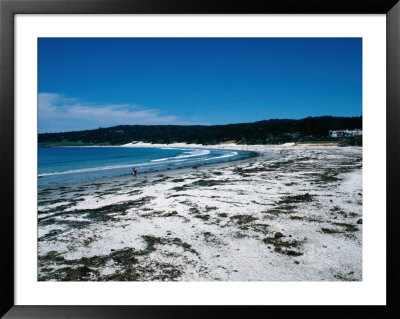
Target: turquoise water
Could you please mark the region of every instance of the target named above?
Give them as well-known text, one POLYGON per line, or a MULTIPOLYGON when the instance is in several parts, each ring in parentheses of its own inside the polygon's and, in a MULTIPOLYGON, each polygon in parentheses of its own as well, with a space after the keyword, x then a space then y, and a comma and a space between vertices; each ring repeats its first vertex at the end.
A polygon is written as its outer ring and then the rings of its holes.
POLYGON ((254 155, 253 153, 241 151, 182 148, 156 148, 122 147, 38 147, 38 186, 83 182, 105 178, 131 175, 133 167, 137 167, 137 174, 154 171, 159 171, 184 167, 234 160, 254 155))

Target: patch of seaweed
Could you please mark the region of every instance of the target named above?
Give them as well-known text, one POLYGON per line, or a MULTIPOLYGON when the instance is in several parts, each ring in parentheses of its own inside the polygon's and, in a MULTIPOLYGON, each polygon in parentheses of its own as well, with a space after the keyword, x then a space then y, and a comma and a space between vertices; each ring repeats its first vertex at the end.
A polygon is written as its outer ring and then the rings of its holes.
POLYGON ((173 194, 171 195, 170 195, 166 198, 172 198, 186 196, 184 197, 189 197, 193 195, 185 194, 173 194))
POLYGON ((236 224, 241 225, 249 223, 255 220, 256 220, 256 218, 250 215, 235 215, 229 218, 236 223, 236 224))
POLYGON ((143 191, 139 190, 135 190, 137 189, 133 190, 127 193, 129 195, 139 195, 143 193, 143 191))
POLYGON ((101 238, 99 236, 95 235, 92 236, 87 238, 83 241, 84 246, 88 246, 89 245, 93 242, 97 240, 99 238, 101 238))
POLYGON ((162 238, 149 235, 142 236, 142 237, 145 241, 147 245, 147 246, 145 250, 150 252, 155 250, 155 245, 159 244, 164 245, 174 245, 182 247, 185 251, 192 253, 196 255, 199 255, 197 251, 193 249, 191 245, 182 241, 182 240, 176 237, 176 238, 169 239, 171 238, 162 238))
POLYGON ((59 229, 56 229, 52 230, 46 234, 42 236, 39 238, 38 239, 39 242, 43 241, 52 240, 56 238, 59 235, 64 232, 63 230, 59 229))
POLYGON ((290 186, 297 185, 297 183, 295 182, 291 182, 283 184, 286 186, 290 186))
POLYGON ((177 216, 178 214, 178 212, 176 211, 171 211, 173 212, 168 212, 161 216, 166 217, 177 216))
POLYGON ((171 182, 177 183, 184 182, 185 182, 185 179, 179 178, 175 179, 174 178, 171 182))
POLYGON ((153 183, 158 183, 167 181, 169 178, 170 177, 164 177, 157 180, 154 180, 153 183))
POLYGON ((274 246, 274 251, 278 253, 285 254, 291 256, 300 256, 304 254, 298 250, 301 246, 303 243, 303 241, 293 240, 288 240, 286 241, 281 238, 285 237, 282 233, 278 232, 276 232, 274 236, 275 237, 267 237, 262 240, 265 244, 270 244, 274 246), (297 250, 293 250, 293 248, 297 248, 297 250))
POLYGON ((330 234, 339 233, 343 233, 343 231, 337 229, 325 228, 321 228, 321 231, 324 233, 330 234))
POLYGON ((136 250, 132 248, 126 248, 114 251, 114 250, 108 255, 89 257, 84 257, 79 259, 73 260, 66 259, 58 253, 54 251, 50 251, 46 255, 38 257, 38 266, 41 272, 37 279, 41 281, 51 280, 66 281, 86 281, 90 280, 101 281, 129 281, 142 280, 147 279, 149 274, 155 274, 150 280, 174 280, 183 274, 178 268, 170 264, 153 261, 151 265, 144 267, 140 265, 138 258, 149 254, 156 250, 156 245, 175 245, 183 248, 184 251, 189 252, 198 256, 198 252, 194 250, 190 244, 184 242, 178 238, 163 238, 147 235, 142 237, 147 246, 142 250, 136 250), (123 273, 117 270, 114 274, 103 276, 100 275, 98 268, 104 267, 109 261, 124 269, 123 273), (64 266, 53 271, 52 265, 64 266))
POLYGON ((321 174, 314 174, 315 177, 314 181, 319 184, 325 183, 331 183, 336 182, 341 180, 341 179, 337 177, 338 173, 338 172, 330 170, 326 171, 321 174))
POLYGON ((93 279, 100 274, 99 272, 86 266, 78 266, 76 267, 65 267, 58 269, 51 273, 51 277, 49 276, 39 276, 38 280, 41 281, 47 280, 54 279, 58 281, 88 281, 93 279))
POLYGON ((343 281, 358 281, 354 278, 353 274, 354 276, 354 271, 350 271, 349 273, 345 274, 341 274, 339 273, 334 275, 335 278, 343 281))
POLYGON ((276 216, 283 214, 288 214, 293 212, 293 210, 297 207, 294 205, 282 205, 271 209, 263 211, 262 213, 271 215, 276 216))
POLYGON ((210 215, 208 214, 203 214, 205 215, 201 214, 198 214, 193 217, 207 221, 210 219, 210 215))
POLYGON ((313 197, 315 196, 308 193, 303 194, 290 196, 286 196, 279 201, 278 204, 289 204, 294 203, 309 202, 313 201, 313 197))
MULTIPOLYGON (((57 212, 61 213, 67 209, 68 209, 76 205, 77 202, 85 200, 83 199, 78 198, 78 199, 71 200, 70 199, 68 204, 59 205, 55 207, 49 209, 43 210, 38 210, 38 214, 48 214, 57 213, 57 212)), ((63 199, 59 202, 63 201, 66 201, 66 199, 63 199)), ((41 206, 41 203, 40 204, 41 206)))
POLYGON ((298 216, 294 215, 289 217, 291 218, 289 219, 296 220, 301 220, 311 222, 315 222, 320 223, 324 222, 322 220, 309 217, 303 216, 298 216))
POLYGON ((217 180, 209 179, 205 180, 201 179, 192 183, 191 186, 198 187, 209 187, 219 185, 223 185, 225 184, 234 182, 234 181, 229 179, 221 180, 217 180))
POLYGON ((195 214, 199 214, 200 212, 200 210, 199 209, 195 207, 192 207, 189 209, 190 213, 195 214))
POLYGON ((346 218, 347 218, 347 213, 342 210, 341 209, 340 207, 336 206, 334 206, 334 207, 330 209, 330 211, 336 214, 338 214, 346 218))
POLYGON ((251 227, 253 231, 260 232, 263 234, 267 234, 269 232, 268 229, 268 227, 271 225, 258 223, 256 224, 252 224, 251 227))
MULTIPOLYGON (((186 184, 187 185, 177 186, 172 188, 171 190, 179 192, 180 191, 184 191, 190 188, 190 185, 186 184)), ((180 196, 182 195, 171 195, 168 197, 180 196)))
POLYGON ((345 231, 352 232, 358 231, 359 229, 354 225, 346 223, 332 223, 335 225, 345 227, 345 231))
POLYGON ((202 233, 206 242, 215 244, 219 245, 223 244, 222 243, 215 235, 210 232, 204 232, 202 233))
POLYGON ((76 209, 71 211, 65 212, 60 212, 47 217, 39 218, 38 221, 41 226, 52 224, 59 224, 66 225, 73 228, 78 228, 87 227, 90 223, 97 222, 105 222, 115 220, 115 213, 117 213, 121 216, 126 214, 127 210, 136 207, 140 207, 155 198, 151 196, 146 196, 137 200, 132 200, 104 206, 94 209, 76 209), (82 216, 84 215, 87 220, 83 221, 77 220, 68 220, 64 217, 71 217, 82 216), (65 218, 62 219, 56 218, 61 216, 65 218))

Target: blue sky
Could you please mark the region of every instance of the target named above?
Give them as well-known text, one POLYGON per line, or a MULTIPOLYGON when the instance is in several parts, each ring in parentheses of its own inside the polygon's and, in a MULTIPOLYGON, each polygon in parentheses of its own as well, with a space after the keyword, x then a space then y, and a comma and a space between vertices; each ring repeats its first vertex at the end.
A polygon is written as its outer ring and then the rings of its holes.
POLYGON ((362 38, 356 38, 207 38, 142 38, 97 38, 39 38, 38 43, 38 82, 39 132, 54 132, 89 129, 116 125, 151 124, 221 124, 251 122, 274 118, 284 118, 297 119, 309 116, 360 116, 362 112, 362 38))

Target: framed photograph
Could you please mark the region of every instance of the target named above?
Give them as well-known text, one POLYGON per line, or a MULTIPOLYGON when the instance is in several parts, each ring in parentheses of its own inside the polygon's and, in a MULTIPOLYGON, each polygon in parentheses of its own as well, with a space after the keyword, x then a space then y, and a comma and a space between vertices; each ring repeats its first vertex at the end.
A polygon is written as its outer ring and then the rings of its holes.
POLYGON ((1 315, 6 318, 33 317, 88 317, 113 318, 209 315, 222 316, 234 311, 249 316, 257 309, 267 313, 303 316, 328 310, 345 317, 373 311, 377 316, 390 318, 399 312, 395 300, 396 275, 394 266, 398 168, 400 4, 395 1, 349 1, 345 4, 334 1, 236 2, 231 4, 176 1, 1 1, 1 87, 2 195, 3 239, 1 315))

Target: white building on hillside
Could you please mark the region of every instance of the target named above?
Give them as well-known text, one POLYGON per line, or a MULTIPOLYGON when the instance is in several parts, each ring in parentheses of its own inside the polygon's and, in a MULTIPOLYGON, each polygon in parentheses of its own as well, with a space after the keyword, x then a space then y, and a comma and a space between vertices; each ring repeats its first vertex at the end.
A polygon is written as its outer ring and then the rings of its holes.
POLYGON ((332 138, 341 137, 349 137, 353 136, 362 135, 362 130, 360 129, 349 130, 345 129, 346 130, 330 130, 329 133, 329 137, 334 137, 332 138))

